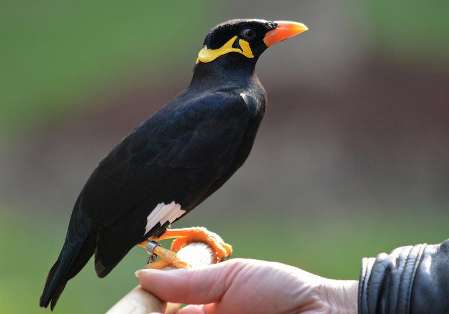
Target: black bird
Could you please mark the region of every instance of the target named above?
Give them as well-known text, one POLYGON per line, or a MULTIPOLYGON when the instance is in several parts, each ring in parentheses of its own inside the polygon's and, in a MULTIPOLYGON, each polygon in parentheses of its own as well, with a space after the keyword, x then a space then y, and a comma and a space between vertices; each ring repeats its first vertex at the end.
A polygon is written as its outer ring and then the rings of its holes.
MULTIPOLYGON (((199 52, 191 83, 186 90, 139 126, 106 156, 92 173, 77 199, 72 212, 64 245, 56 262, 49 272, 40 301, 40 306, 53 309, 67 282, 76 275, 95 253, 95 270, 99 277, 104 277, 116 266, 132 247, 150 237, 167 237, 166 229, 172 223, 193 209, 225 183, 244 162, 249 154, 265 110, 265 91, 254 71, 258 58, 271 45, 306 31, 307 27, 300 23, 284 21, 270 21, 255 19, 238 19, 225 22, 213 28, 206 36, 203 47, 199 52)), ((169 236, 185 235, 189 233, 189 229, 178 232, 173 230, 169 236)))

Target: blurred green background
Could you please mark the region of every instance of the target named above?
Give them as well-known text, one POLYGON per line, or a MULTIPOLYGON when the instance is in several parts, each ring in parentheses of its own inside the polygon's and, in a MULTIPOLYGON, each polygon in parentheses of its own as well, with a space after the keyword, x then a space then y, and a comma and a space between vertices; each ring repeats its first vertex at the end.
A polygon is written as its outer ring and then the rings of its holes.
MULTIPOLYGON (((258 73, 269 94, 269 107, 254 149, 247 163, 227 184, 181 222, 177 226, 204 225, 220 234, 235 247, 235 256, 283 261, 332 278, 357 278, 361 256, 371 256, 401 245, 422 242, 439 242, 449 236, 447 229, 449 197, 449 26, 447 1, 336 0, 282 1, 195 1, 172 3, 144 1, 1 1, 0 8, 0 313, 44 313, 38 306, 38 300, 47 272, 59 253, 74 200, 86 179, 101 157, 137 124, 159 108, 188 84, 196 55, 209 28, 223 20, 239 17, 300 20, 312 29, 303 36, 272 48, 259 60, 258 73)), ((105 280, 96 279, 91 263, 66 287, 55 313, 102 313, 137 283, 132 273, 144 264, 146 255, 136 248, 105 280)))

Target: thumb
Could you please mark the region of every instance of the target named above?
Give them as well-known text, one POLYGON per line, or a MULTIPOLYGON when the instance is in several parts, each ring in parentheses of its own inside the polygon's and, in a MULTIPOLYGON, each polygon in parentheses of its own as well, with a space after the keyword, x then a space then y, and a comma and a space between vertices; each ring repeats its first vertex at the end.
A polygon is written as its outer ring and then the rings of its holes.
POLYGON ((142 288, 161 299, 168 302, 172 302, 190 304, 204 304, 216 302, 220 300, 228 289, 239 270, 243 267, 241 263, 231 261, 221 263, 196 269, 181 269, 160 271, 160 270, 148 269, 137 271, 136 275, 142 288))

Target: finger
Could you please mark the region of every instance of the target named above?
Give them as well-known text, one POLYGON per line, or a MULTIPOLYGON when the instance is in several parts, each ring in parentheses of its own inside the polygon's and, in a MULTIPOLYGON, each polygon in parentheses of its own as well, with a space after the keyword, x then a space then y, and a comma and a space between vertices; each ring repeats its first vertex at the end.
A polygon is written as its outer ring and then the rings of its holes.
POLYGON ((240 263, 230 261, 197 269, 182 269, 163 271, 151 269, 147 269, 136 272, 136 275, 142 288, 155 295, 161 299, 170 302, 190 304, 205 304, 219 301, 223 296, 242 267, 240 263))

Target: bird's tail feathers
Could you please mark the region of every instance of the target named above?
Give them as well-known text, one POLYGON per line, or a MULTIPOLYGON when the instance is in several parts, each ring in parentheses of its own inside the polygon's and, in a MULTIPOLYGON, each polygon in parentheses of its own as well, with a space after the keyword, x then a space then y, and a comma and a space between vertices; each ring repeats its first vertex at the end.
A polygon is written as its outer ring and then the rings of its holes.
POLYGON ((50 305, 52 311, 55 306, 68 281, 76 275, 85 265, 93 254, 95 249, 95 236, 89 236, 84 241, 80 241, 74 244, 67 239, 61 252, 58 259, 52 267, 47 277, 44 289, 40 298, 40 307, 47 307, 50 305))

